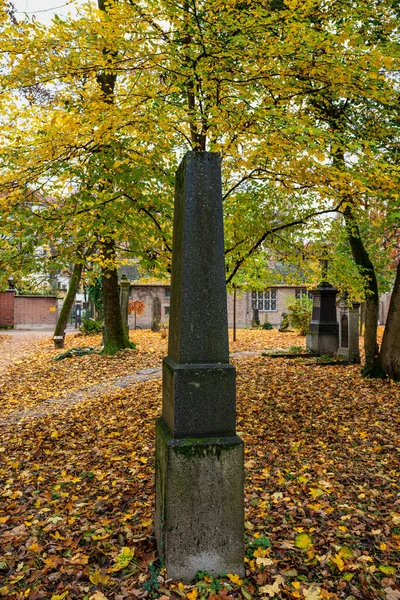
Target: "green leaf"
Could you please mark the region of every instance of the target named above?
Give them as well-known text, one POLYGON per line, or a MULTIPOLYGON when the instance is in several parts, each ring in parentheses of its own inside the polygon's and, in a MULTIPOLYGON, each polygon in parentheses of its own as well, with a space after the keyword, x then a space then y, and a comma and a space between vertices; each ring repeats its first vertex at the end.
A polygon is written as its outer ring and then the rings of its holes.
POLYGON ((300 548, 298 549, 307 550, 311 545, 312 547, 312 540, 311 538, 308 534, 304 533, 299 533, 295 538, 294 543, 295 547, 300 548))
POLYGON ((247 600, 251 600, 252 598, 251 594, 248 591, 245 587, 241 587, 241 592, 244 597, 247 600))
POLYGON ((379 565, 379 570, 386 575, 394 575, 396 574, 396 570, 394 567, 386 565, 379 565))

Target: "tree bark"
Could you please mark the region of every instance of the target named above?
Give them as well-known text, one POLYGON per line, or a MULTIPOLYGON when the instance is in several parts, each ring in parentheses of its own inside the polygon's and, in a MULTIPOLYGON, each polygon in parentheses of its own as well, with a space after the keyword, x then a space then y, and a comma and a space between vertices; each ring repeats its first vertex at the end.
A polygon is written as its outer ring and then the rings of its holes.
POLYGON ((346 230, 353 258, 364 282, 365 300, 364 348, 366 365, 371 366, 376 363, 379 351, 379 347, 377 341, 377 332, 379 309, 379 296, 377 279, 374 267, 365 248, 361 238, 358 226, 352 214, 352 207, 349 203, 344 211, 346 230))
POLYGON ((73 269, 69 285, 68 291, 64 300, 63 304, 54 332, 54 336, 63 336, 68 322, 68 318, 72 308, 79 285, 83 269, 83 263, 75 263, 73 269))
MULTIPOLYGON (((119 350, 127 348, 135 348, 134 344, 130 342, 125 330, 121 313, 118 283, 118 274, 117 269, 104 266, 102 269, 102 286, 104 310, 104 341, 103 354, 112 355, 116 354, 119 350)), ((112 264, 115 254, 115 244, 114 240, 109 240, 103 244, 102 252, 105 265, 112 264)))
POLYGON ((400 262, 397 266, 396 276, 393 289, 389 307, 388 315, 382 342, 381 351, 379 356, 381 365, 386 375, 391 379, 396 381, 400 381, 400 262))

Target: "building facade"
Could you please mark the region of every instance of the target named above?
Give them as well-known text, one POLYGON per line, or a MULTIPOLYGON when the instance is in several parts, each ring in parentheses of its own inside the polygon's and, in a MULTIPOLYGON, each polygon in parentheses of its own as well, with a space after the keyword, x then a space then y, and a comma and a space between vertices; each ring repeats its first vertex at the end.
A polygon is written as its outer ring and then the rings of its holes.
MULTIPOLYGON (((259 292, 237 290, 235 299, 233 293, 229 293, 227 298, 228 318, 228 326, 233 329, 234 321, 234 312, 236 312, 236 328, 242 328, 251 326, 253 318, 253 311, 257 308, 260 324, 269 323, 275 327, 279 327, 282 320, 282 314, 287 311, 287 303, 307 293, 306 288, 287 285, 273 286, 267 290, 259 292), (233 309, 236 302, 236 311, 233 309)), ((154 318, 153 311, 153 298, 158 297, 161 303, 161 321, 164 325, 168 325, 170 308, 170 285, 161 283, 148 284, 132 282, 130 289, 130 300, 141 300, 145 306, 144 312, 140 315, 136 315, 136 327, 143 329, 150 329, 154 318)), ((135 322, 135 314, 130 314, 129 319, 129 327, 134 330, 135 322)))

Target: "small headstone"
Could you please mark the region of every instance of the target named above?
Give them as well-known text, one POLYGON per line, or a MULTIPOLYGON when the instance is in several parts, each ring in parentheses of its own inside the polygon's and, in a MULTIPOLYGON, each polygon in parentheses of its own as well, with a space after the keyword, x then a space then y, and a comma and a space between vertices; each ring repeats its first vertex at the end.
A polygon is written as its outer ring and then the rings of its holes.
POLYGON ((351 363, 358 364, 360 363, 359 341, 359 313, 360 303, 354 302, 349 306, 346 298, 340 305, 339 309, 340 313, 340 320, 339 341, 338 356, 351 363))
POLYGON ((151 330, 154 332, 159 332, 161 327, 161 302, 159 297, 157 296, 156 295, 153 299, 152 308, 152 321, 151 330))
POLYGON ((332 287, 333 286, 324 280, 317 289, 312 290, 313 300, 313 305, 312 318, 306 338, 306 342, 307 348, 316 353, 321 355, 336 356, 339 345, 339 325, 336 314, 336 300, 337 290, 332 287))
POLYGON ((229 362, 227 304, 225 277, 221 173, 219 155, 207 152, 188 152, 176 173, 171 293, 170 324, 168 355, 163 362, 163 398, 162 417, 157 421, 156 440, 156 495, 155 532, 159 554, 166 566, 168 577, 191 582, 199 571, 205 571, 216 577, 229 572, 244 576, 244 485, 243 442, 235 434, 235 369, 229 362))
POLYGON ((252 320, 252 327, 256 327, 260 325, 259 312, 259 310, 257 309, 253 309, 252 320))

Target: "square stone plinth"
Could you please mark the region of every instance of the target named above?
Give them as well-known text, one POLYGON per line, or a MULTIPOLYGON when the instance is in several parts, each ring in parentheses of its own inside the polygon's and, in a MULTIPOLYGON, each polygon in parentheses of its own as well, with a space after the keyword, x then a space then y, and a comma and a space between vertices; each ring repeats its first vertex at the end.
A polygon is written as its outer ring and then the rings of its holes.
POLYGON ((156 424, 156 491, 155 532, 159 554, 166 566, 168 577, 191 583, 198 571, 206 571, 215 577, 231 572, 244 577, 244 464, 243 443, 239 437, 184 439, 174 439, 161 417, 156 424))
POLYGON ((236 404, 236 375, 235 368, 229 364, 179 364, 167 356, 163 362, 163 403, 162 416, 174 438, 197 437, 234 436, 236 420, 235 412, 236 404))
POLYGON ((338 348, 338 335, 332 334, 321 334, 314 332, 308 332, 306 338, 306 342, 307 348, 316 353, 322 355, 326 355, 333 356, 337 354, 338 348))

